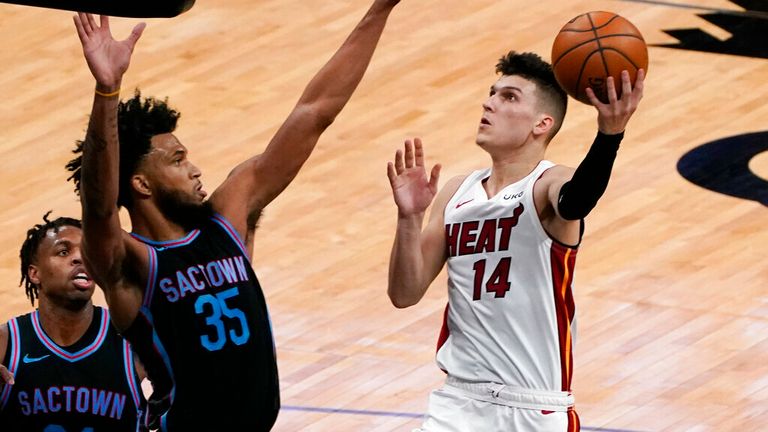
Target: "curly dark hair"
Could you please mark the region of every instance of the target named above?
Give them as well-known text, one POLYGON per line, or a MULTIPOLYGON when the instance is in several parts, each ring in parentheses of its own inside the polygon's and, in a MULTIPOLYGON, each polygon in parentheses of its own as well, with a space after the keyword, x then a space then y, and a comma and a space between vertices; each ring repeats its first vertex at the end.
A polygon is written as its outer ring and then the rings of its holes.
POLYGON ((549 135, 548 140, 555 136, 562 125, 567 108, 567 94, 558 84, 550 64, 534 53, 529 52, 521 53, 511 51, 504 56, 500 58, 496 66, 496 72, 505 75, 517 75, 533 82, 539 91, 539 99, 543 106, 555 119, 555 124, 549 135))
MULTIPOLYGON (((117 202, 118 206, 127 207, 131 206, 130 180, 142 160, 151 151, 151 138, 156 135, 173 132, 176 128, 180 113, 169 106, 167 98, 162 101, 151 97, 142 98, 140 90, 136 89, 133 97, 119 103, 118 113, 119 165, 119 190, 117 202)), ((72 173, 68 179, 74 181, 76 194, 80 195, 83 141, 79 139, 73 152, 77 157, 66 163, 66 169, 72 173)))
POLYGON ((26 237, 20 250, 21 272, 20 286, 24 283, 26 295, 34 306, 38 293, 39 286, 30 281, 27 272, 29 266, 36 263, 38 249, 47 232, 52 229, 56 234, 63 226, 69 226, 81 228, 81 221, 77 219, 66 217, 59 217, 53 220, 49 220, 48 217, 52 211, 48 211, 43 217, 44 223, 35 225, 27 231, 26 237))

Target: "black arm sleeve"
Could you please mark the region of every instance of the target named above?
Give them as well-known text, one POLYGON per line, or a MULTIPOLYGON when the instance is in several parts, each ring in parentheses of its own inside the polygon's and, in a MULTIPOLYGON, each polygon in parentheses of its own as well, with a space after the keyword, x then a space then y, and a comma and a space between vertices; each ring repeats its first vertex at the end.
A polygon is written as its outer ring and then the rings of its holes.
POLYGON ((595 206, 607 187, 613 165, 620 143, 623 138, 623 132, 615 135, 607 135, 599 131, 585 158, 577 168, 572 178, 561 187, 558 200, 558 211, 561 217, 567 220, 576 220, 585 218, 595 206))

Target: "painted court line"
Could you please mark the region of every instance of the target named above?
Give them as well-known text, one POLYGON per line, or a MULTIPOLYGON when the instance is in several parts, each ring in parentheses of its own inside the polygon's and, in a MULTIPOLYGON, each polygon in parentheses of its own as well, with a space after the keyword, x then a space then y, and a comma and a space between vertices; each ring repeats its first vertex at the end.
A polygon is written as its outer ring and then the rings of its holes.
MULTIPOLYGON (((415 413, 368 410, 362 410, 335 408, 300 406, 287 405, 281 407, 281 410, 295 411, 314 412, 337 414, 360 415, 388 417, 422 418, 425 414, 415 413)), ((636 430, 618 429, 602 428, 596 427, 582 426, 581 430, 585 431, 604 432, 641 432, 636 430)))
POLYGON ((692 9, 729 15, 743 16, 757 18, 768 19, 768 13, 760 11, 742 10, 725 9, 713 7, 709 7, 686 3, 682 3, 660 0, 620 0, 620 1, 649 4, 663 6, 688 9, 692 9))

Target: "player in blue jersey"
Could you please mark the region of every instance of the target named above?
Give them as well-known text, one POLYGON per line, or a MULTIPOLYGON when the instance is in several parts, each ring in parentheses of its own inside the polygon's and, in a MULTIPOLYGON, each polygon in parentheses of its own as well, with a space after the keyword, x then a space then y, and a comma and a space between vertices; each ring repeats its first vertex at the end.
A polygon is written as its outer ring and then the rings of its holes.
POLYGON ((21 281, 32 304, 38 299, 38 310, 12 319, 0 326, 0 359, 3 365, 3 382, 0 386, 0 430, 26 432, 123 432, 143 430, 141 416, 146 403, 141 392, 138 365, 128 344, 110 323, 108 311, 92 304, 91 299, 95 287, 81 256, 82 231, 78 220, 64 217, 50 220, 45 215, 43 224, 37 224, 29 230, 20 252, 21 264, 21 281))
POLYGON ((254 229, 262 210, 289 185, 313 150, 319 138, 349 100, 367 68, 388 17, 399 0, 375 0, 369 10, 328 63, 311 80, 296 105, 262 154, 253 157, 238 165, 207 201, 200 179, 201 171, 191 162, 186 148, 173 134, 179 114, 162 101, 137 94, 121 103, 119 95, 121 80, 128 67, 132 52, 145 26, 139 24, 125 41, 113 40, 107 18, 80 14, 74 18, 86 59, 97 85, 87 135, 76 151, 83 154, 68 165, 82 198, 86 259, 96 271, 93 276, 104 291, 115 323, 136 349, 146 367, 154 391, 150 400, 150 424, 167 431, 230 430, 269 431, 274 424, 280 405, 277 367, 271 326, 263 294, 250 263, 254 229), (123 232, 118 215, 119 205, 128 209, 133 233, 123 232))

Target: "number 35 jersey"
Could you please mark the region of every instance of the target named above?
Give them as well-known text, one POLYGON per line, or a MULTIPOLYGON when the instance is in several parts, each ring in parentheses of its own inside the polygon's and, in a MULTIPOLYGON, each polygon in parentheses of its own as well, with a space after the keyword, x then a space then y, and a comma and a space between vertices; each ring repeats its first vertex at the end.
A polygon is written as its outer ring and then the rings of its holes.
POLYGON ((280 406, 277 367, 271 325, 264 296, 241 238, 226 219, 215 214, 209 221, 179 240, 158 242, 133 235, 148 245, 150 269, 142 308, 125 335, 138 353, 153 384, 153 393, 149 402, 148 426, 165 431, 228 430, 269 431, 275 420, 280 406))
POLYGON ((542 160, 530 174, 500 191, 496 196, 489 198, 482 184, 491 174, 490 169, 473 172, 465 179, 447 205, 444 213, 445 227, 449 300, 438 345, 437 364, 448 374, 468 381, 491 382, 531 389, 554 391, 570 391, 574 318, 575 311, 571 287, 577 249, 555 242, 545 231, 539 220, 533 197, 534 184, 553 163, 542 160))

